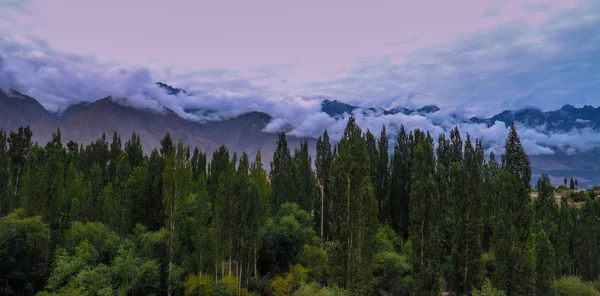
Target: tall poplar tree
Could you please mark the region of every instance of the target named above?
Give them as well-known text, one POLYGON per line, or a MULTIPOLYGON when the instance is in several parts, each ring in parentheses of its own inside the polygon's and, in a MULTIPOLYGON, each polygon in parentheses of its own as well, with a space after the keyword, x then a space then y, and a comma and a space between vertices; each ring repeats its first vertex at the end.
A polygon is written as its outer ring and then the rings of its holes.
POLYGON ((381 221, 390 222, 389 211, 386 209, 391 206, 388 203, 388 198, 390 186, 389 184, 390 180, 390 172, 389 161, 390 157, 388 151, 388 139, 385 125, 383 125, 380 136, 378 140, 378 158, 376 162, 372 164, 376 169, 376 180, 374 189, 376 200, 377 198, 379 209, 379 220, 381 221))
POLYGON ((317 229, 322 239, 326 239, 328 231, 328 222, 329 212, 328 208, 329 202, 329 176, 333 155, 330 140, 326 129, 321 137, 319 137, 317 141, 315 166, 316 168, 316 173, 320 194, 317 205, 315 205, 316 214, 315 215, 316 225, 315 229, 317 229))
POLYGON ((316 199, 316 195, 317 191, 315 174, 312 168, 312 159, 309 154, 307 141, 302 141, 299 149, 296 149, 294 155, 294 159, 296 170, 296 174, 295 178, 298 185, 297 189, 298 203, 301 208, 310 214, 314 214, 316 199))
POLYGON ((442 213, 435 181, 436 165, 434 152, 433 141, 429 133, 425 134, 417 129, 414 134, 415 142, 412 176, 412 182, 410 196, 410 218, 409 235, 413 253, 412 260, 414 270, 413 281, 413 294, 418 295, 431 295, 440 293, 439 279, 442 267, 442 258, 440 250, 441 244, 440 226, 442 213))
POLYGON ((274 153, 272 162, 270 176, 271 174, 272 194, 271 200, 272 206, 272 213, 276 213, 281 205, 286 202, 293 202, 298 203, 297 194, 297 183, 294 174, 294 168, 295 168, 285 134, 282 132, 278 134, 277 147, 274 153))
POLYGON ((482 187, 484 154, 481 141, 477 140, 474 148, 469 134, 467 134, 464 150, 464 161, 456 166, 460 167, 456 172, 464 176, 464 182, 459 185, 461 194, 457 195, 456 206, 457 226, 456 228, 453 252, 454 263, 453 278, 454 283, 453 287, 455 292, 460 295, 469 295, 472 289, 480 286, 482 265, 480 263, 480 258, 482 251, 482 244, 481 235, 483 232, 482 187))
POLYGON ((331 270, 334 282, 358 295, 370 293, 372 288, 372 273, 374 266, 374 242, 378 226, 377 215, 377 202, 374 197, 372 183, 370 177, 370 160, 365 138, 361 136, 361 130, 357 125, 353 116, 348 121, 344 134, 338 145, 338 154, 333 161, 330 176, 330 238, 332 245, 330 250, 331 270))
POLYGON ((191 178, 191 168, 186 156, 189 148, 185 147, 182 142, 178 142, 176 149, 170 150, 164 150, 170 154, 165 155, 165 164, 163 174, 163 194, 164 196, 163 203, 165 211, 167 232, 168 232, 167 252, 168 270, 168 290, 167 288, 168 295, 172 295, 174 290, 174 286, 177 281, 175 269, 177 268, 178 251, 180 247, 179 240, 179 229, 183 220, 183 216, 185 213, 185 200, 188 188, 191 178))
POLYGON ((409 214, 410 210, 410 199, 412 171, 412 149, 413 141, 412 136, 407 133, 403 125, 400 128, 399 135, 396 141, 394 148, 390 181, 389 208, 391 224, 396 233, 400 235, 401 239, 406 239, 408 236, 408 228, 410 224, 409 214))
POLYGON ((535 270, 534 261, 535 251, 532 245, 531 231, 533 211, 531 204, 530 191, 531 169, 529 159, 522 145, 515 126, 511 125, 505 147, 505 152, 502 156, 502 167, 497 178, 497 185, 499 213, 497 226, 494 232, 494 248, 497 262, 496 275, 494 279, 496 285, 504 287, 508 295, 533 295, 535 291, 535 270))

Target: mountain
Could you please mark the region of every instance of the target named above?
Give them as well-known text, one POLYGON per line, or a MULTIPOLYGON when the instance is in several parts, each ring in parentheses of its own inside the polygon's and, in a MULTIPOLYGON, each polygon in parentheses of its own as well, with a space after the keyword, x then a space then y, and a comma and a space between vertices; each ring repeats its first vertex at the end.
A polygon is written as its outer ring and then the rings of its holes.
POLYGON ((500 121, 509 125, 513 123, 520 123, 530 127, 537 127, 549 132, 568 132, 577 129, 590 128, 600 132, 600 107, 594 107, 587 105, 581 108, 577 108, 571 105, 565 105, 558 110, 544 112, 536 108, 527 108, 515 111, 509 110, 505 110, 497 114, 490 118, 481 119, 473 116, 469 121, 474 123, 485 124, 489 126, 493 125, 495 121, 500 121))
POLYGON ((139 134, 144 148, 148 153, 153 148, 160 147, 160 140, 168 131, 174 139, 183 141, 187 145, 196 146, 205 151, 213 150, 218 146, 205 136, 199 129, 195 128, 194 123, 183 119, 170 110, 165 108, 162 113, 152 110, 141 110, 121 105, 114 101, 112 97, 108 97, 89 104, 80 106, 63 114, 60 118, 44 122, 33 123, 31 126, 35 142, 44 143, 51 139, 52 132, 60 128, 64 144, 70 140, 85 144, 89 143, 101 137, 104 132, 109 142, 111 141, 113 132, 118 131, 124 143, 134 131, 139 134))
POLYGON ((156 84, 160 87, 165 89, 169 95, 177 95, 181 93, 186 94, 188 93, 183 89, 179 88, 175 88, 169 85, 162 82, 156 82, 156 84))
POLYGON ((385 115, 396 114, 403 114, 407 115, 416 114, 427 114, 434 113, 440 111, 440 108, 435 105, 427 105, 415 110, 413 110, 403 107, 397 107, 392 109, 386 110, 384 109, 383 111, 385 115))
POLYGON ((332 101, 328 99, 326 99, 321 102, 321 111, 327 114, 332 117, 339 117, 345 114, 351 114, 355 110, 361 108, 359 107, 348 104, 335 100, 332 101))
MULTIPOLYGON (((252 160, 260 150, 263 164, 267 169, 275 151, 278 136, 274 133, 264 132, 263 130, 272 119, 271 115, 261 112, 250 112, 234 118, 222 121, 215 121, 197 125, 205 135, 219 145, 224 145, 232 152, 240 153, 245 150, 252 160)), ((309 145, 309 152, 312 156, 316 154, 316 139, 310 138, 301 138, 288 136, 287 139, 291 152, 300 146, 301 141, 307 141, 309 145)))
POLYGON ((7 130, 14 130, 21 126, 28 125, 40 122, 46 122, 52 120, 52 115, 35 99, 14 91, 5 92, 0 89, 0 127, 1 127, 7 130))
MULTIPOLYGON (((210 155, 220 145, 226 145, 231 153, 246 151, 252 159, 261 150, 264 165, 267 170, 276 146, 277 134, 263 131, 272 119, 270 115, 262 112, 250 112, 237 117, 219 121, 197 122, 188 121, 181 118, 171 110, 165 108, 159 112, 154 110, 142 110, 125 106, 120 101, 109 97, 90 103, 81 103, 70 107, 59 115, 54 115, 49 112, 35 99, 13 91, 5 92, 0 90, 0 128, 7 130, 14 130, 20 126, 30 125, 34 133, 34 140, 42 144, 50 140, 52 133, 60 127, 64 144, 71 140, 84 144, 98 139, 105 133, 108 141, 112 141, 112 134, 115 130, 120 134, 123 142, 127 141, 133 131, 139 134, 146 152, 159 147, 161 139, 168 131, 175 140, 181 140, 191 147, 196 146, 210 155)), ((490 125, 497 121, 502 121, 508 123, 519 122, 529 126, 545 126, 551 131, 566 131, 585 127, 597 129, 600 125, 600 109, 589 106, 578 108, 567 105, 558 110, 543 112, 535 108, 530 108, 514 111, 506 110, 488 118, 481 119, 474 117, 467 121, 490 125)), ((600 184, 600 150, 585 153, 569 154, 558 152, 552 155, 530 155, 534 180, 542 173, 549 173, 554 184, 558 185, 564 176, 577 178, 582 188, 600 184)), ((334 100, 324 99, 322 103, 322 111, 333 117, 338 117, 355 111, 372 112, 379 116, 383 114, 425 114, 438 112, 439 108, 433 104, 414 110, 401 107, 388 110, 369 108, 362 108, 334 100)), ((314 160, 316 139, 288 136, 288 144, 292 151, 299 146, 301 141, 307 140, 314 160)))
MULTIPOLYGON (((356 106, 341 102, 337 100, 332 100, 326 99, 321 102, 321 111, 325 113, 334 118, 337 118, 346 114, 352 114, 353 111, 360 109, 362 109, 364 114, 371 113, 377 113, 377 109, 371 107, 366 109, 356 106)), ((434 113, 440 110, 440 108, 434 105, 427 105, 423 107, 415 110, 414 110, 403 107, 398 107, 387 110, 385 109, 380 109, 384 115, 397 114, 403 114, 407 115, 414 114, 425 114, 434 113)))

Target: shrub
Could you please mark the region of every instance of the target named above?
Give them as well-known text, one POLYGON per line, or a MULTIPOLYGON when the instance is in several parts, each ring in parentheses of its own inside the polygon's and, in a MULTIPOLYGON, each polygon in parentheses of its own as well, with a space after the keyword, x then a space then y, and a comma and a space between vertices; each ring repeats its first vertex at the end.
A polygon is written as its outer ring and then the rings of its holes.
POLYGON ((555 286, 560 295, 571 296, 600 296, 600 292, 597 291, 592 284, 582 282, 580 278, 574 277, 564 277, 555 281, 555 286))

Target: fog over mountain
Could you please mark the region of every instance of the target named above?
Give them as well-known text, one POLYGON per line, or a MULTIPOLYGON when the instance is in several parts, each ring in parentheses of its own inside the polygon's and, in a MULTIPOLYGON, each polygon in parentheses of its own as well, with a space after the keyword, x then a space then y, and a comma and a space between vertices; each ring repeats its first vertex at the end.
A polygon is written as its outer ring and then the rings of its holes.
MULTIPOLYGON (((220 67, 203 68, 134 64, 90 54, 80 54, 58 49, 44 39, 16 30, 0 29, 0 86, 5 94, 29 99, 12 100, 33 114, 7 113, 7 96, 0 98, 1 125, 10 128, 26 123, 47 122, 49 118, 70 118, 88 104, 106 98, 124 107, 173 115, 203 128, 203 134, 211 134, 208 126, 220 131, 229 126, 242 126, 250 119, 262 122, 261 135, 284 130, 290 137, 315 139, 327 129, 334 141, 338 140, 350 115, 355 116, 360 126, 378 135, 384 124, 393 139, 401 124, 411 130, 416 128, 428 130, 436 136, 456 126, 463 132, 482 139, 488 151, 502 152, 508 125, 516 123, 527 151, 533 156, 565 157, 594 154, 600 143, 600 111, 596 103, 600 95, 600 33, 600 5, 595 1, 579 1, 570 4, 522 5, 525 17, 513 16, 499 8, 491 10, 480 16, 481 30, 463 32, 453 39, 416 45, 425 35, 386 44, 386 52, 355 58, 353 63, 314 78, 315 71, 297 78, 306 69, 301 63, 279 64, 242 68, 220 67), (36 99, 51 115, 41 113, 38 107, 27 108, 36 99)), ((25 3, 14 2, 8 6, 22 9, 5 15, 5 21, 17 24, 23 18, 34 18, 36 11, 25 3)), ((199 52, 189 62, 202 58, 208 63, 211 57, 199 52)), ((229 143, 242 150, 243 138, 237 138, 229 143)), ((217 133, 212 133, 212 143, 225 142, 217 133)), ((181 59, 175 54, 163 56, 165 61, 181 59)), ((333 60, 337 54, 330 52, 326 54, 333 60)), ((115 120, 108 116, 93 120, 115 120)))

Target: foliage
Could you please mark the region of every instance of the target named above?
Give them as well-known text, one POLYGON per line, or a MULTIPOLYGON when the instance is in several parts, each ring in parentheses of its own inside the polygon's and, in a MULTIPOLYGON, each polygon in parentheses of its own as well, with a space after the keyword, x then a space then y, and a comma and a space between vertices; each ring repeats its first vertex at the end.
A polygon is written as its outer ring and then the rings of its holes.
POLYGON ((494 287, 493 287, 491 282, 489 279, 485 278, 481 287, 481 288, 473 290, 471 293, 472 296, 506 296, 505 292, 494 287))
POLYGON ((574 277, 564 277, 555 281, 555 287, 559 294, 559 295, 570 296, 595 296, 600 295, 600 292, 594 288, 592 284, 582 282, 580 278, 574 277))
POLYGON ((557 207, 549 176, 542 174, 535 187, 538 197, 531 202, 531 166, 515 127, 511 126, 500 163, 493 153, 484 158, 483 143, 467 134, 464 142, 457 127, 438 136, 436 145, 428 131, 399 129, 391 156, 385 126, 378 138, 367 130, 364 134, 352 116, 340 141, 333 145, 326 131, 317 141, 315 159, 306 140, 291 152, 285 134, 280 134, 269 174, 264 170, 260 150, 252 162, 245 152, 231 154, 224 145, 207 157, 207 152, 193 149, 166 133, 159 146, 146 156, 139 135, 133 133, 124 145, 116 132, 108 142, 105 135, 85 146, 71 141, 64 143, 59 129, 46 144, 32 143, 32 131, 26 127, 7 133, 0 129, 0 295, 218 295, 430 295, 446 292, 452 295, 597 295, 600 271, 600 202, 592 192, 575 190, 579 184, 574 178, 571 191, 557 207))

